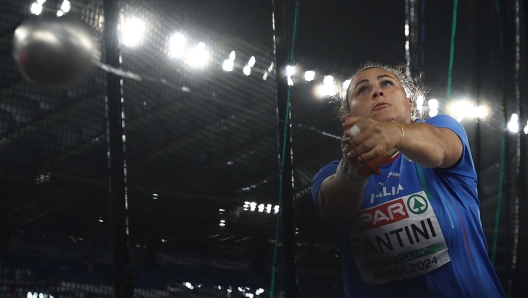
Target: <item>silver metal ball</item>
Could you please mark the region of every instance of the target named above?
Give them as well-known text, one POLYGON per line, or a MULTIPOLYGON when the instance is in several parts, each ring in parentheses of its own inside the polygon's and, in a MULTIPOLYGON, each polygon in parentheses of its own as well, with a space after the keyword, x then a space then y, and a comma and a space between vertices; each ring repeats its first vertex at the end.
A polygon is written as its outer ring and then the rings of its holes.
POLYGON ((40 86, 56 88, 68 88, 79 82, 95 66, 94 61, 98 53, 94 36, 89 26, 82 21, 72 16, 64 16, 59 18, 55 17, 44 17, 32 19, 24 22, 15 30, 13 44, 13 56, 22 75, 30 82, 40 86))

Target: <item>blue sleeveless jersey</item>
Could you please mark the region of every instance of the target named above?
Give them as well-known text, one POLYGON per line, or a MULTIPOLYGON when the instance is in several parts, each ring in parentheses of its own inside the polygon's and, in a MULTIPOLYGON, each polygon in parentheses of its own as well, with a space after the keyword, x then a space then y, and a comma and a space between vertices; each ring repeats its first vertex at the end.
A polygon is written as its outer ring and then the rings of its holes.
MULTIPOLYGON (((455 119, 445 115, 439 115, 425 121, 436 127, 450 129, 458 135, 463 144, 463 153, 458 163, 449 169, 423 168, 401 154, 393 158, 391 162, 381 167, 381 174, 369 177, 364 193, 363 201, 355 219, 348 223, 342 250, 343 276, 346 297, 504 297, 504 293, 488 256, 485 236, 481 225, 476 183, 477 179, 465 130, 455 119)), ((317 205, 317 194, 324 179, 335 173, 339 161, 334 161, 319 171, 312 181, 312 196, 317 205)))

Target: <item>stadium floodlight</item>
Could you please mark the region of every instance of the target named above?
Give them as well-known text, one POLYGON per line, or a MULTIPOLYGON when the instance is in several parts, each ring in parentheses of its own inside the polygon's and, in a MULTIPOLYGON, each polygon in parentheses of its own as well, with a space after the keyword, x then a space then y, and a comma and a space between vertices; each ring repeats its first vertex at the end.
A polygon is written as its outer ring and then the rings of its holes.
POLYGON ((199 42, 196 48, 188 53, 186 61, 187 64, 194 68, 201 68, 207 65, 207 64, 209 60, 209 55, 203 42, 199 42))
POLYGON ((127 19, 123 25, 121 32, 121 40, 122 44, 128 47, 134 47, 139 45, 143 39, 145 32, 145 23, 137 17, 132 17, 127 19))
POLYGON ((43 7, 41 3, 35 2, 37 3, 33 3, 30 8, 30 12, 35 15, 40 15, 42 11, 43 7))
POLYGON ((315 72, 313 71, 306 71, 304 75, 304 79, 307 81, 313 81, 315 78, 315 72))
POLYGON ((517 133, 519 130, 519 122, 518 115, 515 113, 514 112, 511 116, 511 118, 507 125, 508 129, 511 133, 517 133))
POLYGON ((183 34, 179 33, 175 33, 169 38, 168 53, 169 57, 174 58, 181 58, 184 56, 187 42, 186 38, 183 34))

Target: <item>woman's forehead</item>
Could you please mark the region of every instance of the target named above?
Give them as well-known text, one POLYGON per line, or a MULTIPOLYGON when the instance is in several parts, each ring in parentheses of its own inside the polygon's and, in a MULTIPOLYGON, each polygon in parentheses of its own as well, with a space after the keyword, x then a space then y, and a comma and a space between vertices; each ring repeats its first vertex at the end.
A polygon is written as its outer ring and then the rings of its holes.
POLYGON ((358 82, 372 76, 372 77, 376 77, 380 75, 388 75, 396 79, 398 79, 393 73, 386 70, 382 68, 374 67, 370 68, 368 68, 363 70, 357 74, 353 81, 354 82, 358 82))

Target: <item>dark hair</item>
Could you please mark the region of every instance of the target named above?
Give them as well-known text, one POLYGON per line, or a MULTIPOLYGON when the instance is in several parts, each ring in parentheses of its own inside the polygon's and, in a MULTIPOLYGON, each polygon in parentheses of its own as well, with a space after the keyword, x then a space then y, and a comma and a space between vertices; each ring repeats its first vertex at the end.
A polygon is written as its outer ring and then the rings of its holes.
MULTIPOLYGON (((407 95, 412 101, 416 108, 412 120, 423 118, 419 112, 417 106, 417 98, 420 96, 425 96, 428 90, 423 86, 421 82, 423 75, 421 72, 414 76, 408 75, 407 72, 407 64, 399 64, 394 66, 386 65, 374 62, 366 62, 358 68, 358 70, 354 73, 350 79, 351 82, 356 78, 358 74, 365 70, 372 68, 380 68, 395 75, 401 83, 407 95)), ((349 112, 349 106, 348 97, 351 84, 347 88, 343 98, 340 99, 341 103, 338 112, 339 116, 343 116, 349 112)))

